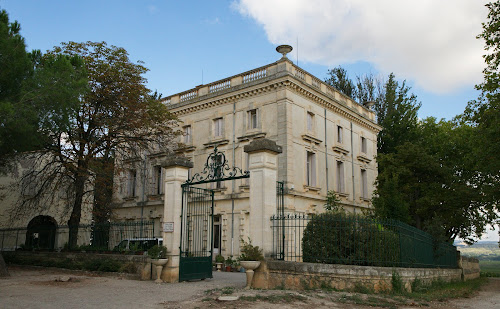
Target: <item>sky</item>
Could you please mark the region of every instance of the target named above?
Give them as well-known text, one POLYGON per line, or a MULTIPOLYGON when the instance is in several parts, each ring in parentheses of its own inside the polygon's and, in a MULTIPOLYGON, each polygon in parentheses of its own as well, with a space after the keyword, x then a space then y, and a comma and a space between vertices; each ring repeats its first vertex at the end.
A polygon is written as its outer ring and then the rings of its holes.
POLYGON ((21 33, 30 49, 49 50, 63 42, 105 41, 109 44, 125 48, 134 62, 141 60, 150 71, 146 75, 149 88, 167 96, 259 67, 277 61, 282 56, 274 50, 280 44, 290 44, 294 49, 288 57, 310 73, 324 81, 328 70, 340 65, 345 68, 353 80, 357 75, 372 74, 385 78, 392 71, 399 80, 406 80, 422 104, 419 114, 420 119, 431 116, 449 120, 463 112, 468 102, 479 96, 473 86, 482 82, 484 43, 475 37, 482 32, 481 23, 486 20, 487 10, 484 6, 488 1, 482 0, 227 0, 194 1, 164 0, 91 0, 79 1, 57 0, 0 0, 0 8, 7 11, 11 21, 17 20, 21 25, 21 33))

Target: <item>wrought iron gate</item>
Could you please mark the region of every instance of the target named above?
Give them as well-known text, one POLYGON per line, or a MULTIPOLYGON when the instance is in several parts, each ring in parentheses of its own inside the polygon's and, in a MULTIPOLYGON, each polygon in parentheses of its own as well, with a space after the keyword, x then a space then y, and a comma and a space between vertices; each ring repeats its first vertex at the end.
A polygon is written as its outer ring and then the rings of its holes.
POLYGON ((179 281, 198 279, 212 278, 212 258, 213 218, 214 194, 212 190, 183 185, 181 222, 180 266, 179 273, 179 281))
POLYGON ((249 172, 236 167, 229 167, 224 154, 215 147, 213 152, 209 154, 203 171, 195 174, 182 185, 181 243, 180 248, 179 281, 198 279, 212 278, 213 233, 213 220, 214 198, 213 190, 194 187, 196 185, 210 183, 216 183, 220 184, 223 181, 246 178, 250 176, 249 172))

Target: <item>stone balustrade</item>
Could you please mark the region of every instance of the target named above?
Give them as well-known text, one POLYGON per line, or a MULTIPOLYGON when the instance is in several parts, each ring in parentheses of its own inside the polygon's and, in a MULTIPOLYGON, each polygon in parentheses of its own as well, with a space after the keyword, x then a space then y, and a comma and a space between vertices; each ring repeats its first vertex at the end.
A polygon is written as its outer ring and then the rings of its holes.
POLYGON ((197 86, 196 88, 163 98, 163 102, 174 108, 180 103, 188 103, 203 99, 209 96, 217 95, 224 91, 231 91, 231 88, 246 84, 250 86, 272 78, 279 74, 283 75, 287 74, 295 78, 302 83, 308 85, 314 90, 324 95, 370 120, 375 121, 375 112, 360 104, 319 79, 293 64, 289 59, 281 59, 280 61, 218 81, 209 84, 197 86))

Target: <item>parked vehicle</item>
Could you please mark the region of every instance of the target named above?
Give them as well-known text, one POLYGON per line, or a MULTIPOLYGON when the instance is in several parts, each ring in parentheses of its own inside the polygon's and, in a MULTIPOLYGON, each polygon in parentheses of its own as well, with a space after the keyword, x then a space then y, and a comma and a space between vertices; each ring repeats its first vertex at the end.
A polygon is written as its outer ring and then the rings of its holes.
POLYGON ((118 245, 114 247, 114 251, 131 251, 129 250, 138 251, 146 251, 150 248, 156 245, 163 245, 163 238, 135 238, 131 239, 125 239, 121 241, 118 245))

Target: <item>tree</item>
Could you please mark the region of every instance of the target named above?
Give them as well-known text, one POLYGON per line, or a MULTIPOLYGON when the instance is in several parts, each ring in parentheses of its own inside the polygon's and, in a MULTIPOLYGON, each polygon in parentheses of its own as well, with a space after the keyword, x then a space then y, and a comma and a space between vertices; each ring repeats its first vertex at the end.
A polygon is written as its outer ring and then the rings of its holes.
POLYGON ((436 239, 451 241, 458 236, 471 243, 483 232, 487 224, 493 221, 496 215, 492 206, 485 199, 481 188, 475 185, 476 173, 474 169, 474 159, 471 155, 473 146, 471 142, 473 128, 455 121, 443 121, 438 122, 432 117, 419 122, 418 130, 419 134, 415 140, 396 146, 394 152, 378 155, 378 163, 385 168, 380 170, 377 180, 377 189, 373 202, 377 217, 397 219, 430 232, 436 239))
POLYGON ((379 134, 377 140, 378 153, 391 153, 395 151, 395 147, 414 140, 417 138, 418 117, 418 111, 421 105, 417 100, 416 95, 410 93, 411 88, 407 86, 405 80, 400 84, 396 79, 394 74, 391 73, 380 95, 375 101, 374 109, 377 115, 377 121, 384 128, 379 134))
POLYGON ((346 70, 340 66, 339 66, 331 70, 328 70, 328 76, 325 80, 326 83, 334 87, 341 92, 346 95, 353 98, 356 96, 356 87, 350 78, 349 78, 346 70))
MULTIPOLYGON (((56 64, 59 59, 67 59, 72 66, 68 73, 73 75, 73 79, 61 79, 56 81, 76 83, 68 92, 59 94, 53 93, 47 96, 32 96, 31 101, 35 104, 43 106, 45 102, 57 100, 57 108, 47 111, 39 126, 48 136, 41 151, 31 155, 33 170, 24 176, 37 178, 36 194, 29 198, 23 199, 16 209, 17 212, 42 206, 41 199, 55 188, 66 185, 73 196, 68 223, 70 229, 69 238, 70 248, 76 245, 78 229, 82 213, 82 202, 92 191, 94 181, 100 179, 104 181, 109 180, 109 164, 117 164, 120 160, 113 160, 118 156, 123 160, 140 157, 142 152, 167 152, 173 147, 172 138, 177 134, 174 130, 175 119, 157 97, 151 94, 145 84, 147 80, 142 76, 148 70, 140 63, 131 63, 125 49, 114 46, 109 46, 104 42, 90 42, 82 43, 68 42, 42 56, 37 64, 40 68, 40 74, 49 74, 54 71, 44 69, 56 64)), ((54 89, 66 89, 66 87, 54 87, 54 89)), ((48 86, 42 83, 41 87, 48 86)))
POLYGON ((30 58, 32 55, 27 52, 24 39, 20 34, 20 25, 17 21, 10 23, 6 10, 1 10, 0 13, 0 166, 5 165, 9 157, 16 153, 36 149, 39 145, 39 136, 37 133, 37 111, 30 106, 22 102, 22 90, 26 79, 30 78, 33 72, 32 62, 30 58))
POLYGON ((500 1, 494 1, 485 5, 489 9, 488 20, 483 24, 483 32, 476 38, 485 40, 485 54, 483 57, 487 66, 483 69, 484 81, 475 87, 482 92, 478 100, 470 101, 464 115, 463 120, 476 128, 473 141, 475 146, 475 156, 481 159, 477 160, 478 182, 476 185, 481 185, 484 191, 484 195, 490 197, 490 202, 495 204, 498 211, 500 203, 500 158, 498 154, 500 153, 500 73, 499 69, 500 61, 500 1))

